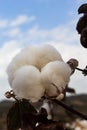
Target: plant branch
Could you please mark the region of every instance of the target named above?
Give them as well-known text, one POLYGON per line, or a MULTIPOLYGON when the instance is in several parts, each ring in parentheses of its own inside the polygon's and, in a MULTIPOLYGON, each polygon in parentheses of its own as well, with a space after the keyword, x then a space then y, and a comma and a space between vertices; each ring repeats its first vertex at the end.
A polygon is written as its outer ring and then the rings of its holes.
POLYGON ((86 120, 87 120, 87 115, 84 114, 76 110, 63 102, 55 99, 51 99, 52 101, 56 103, 56 104, 61 106, 65 109, 80 117, 86 120))
POLYGON ((87 67, 86 65, 85 69, 76 68, 77 70, 82 71, 82 73, 85 75, 83 76, 87 76, 87 67))

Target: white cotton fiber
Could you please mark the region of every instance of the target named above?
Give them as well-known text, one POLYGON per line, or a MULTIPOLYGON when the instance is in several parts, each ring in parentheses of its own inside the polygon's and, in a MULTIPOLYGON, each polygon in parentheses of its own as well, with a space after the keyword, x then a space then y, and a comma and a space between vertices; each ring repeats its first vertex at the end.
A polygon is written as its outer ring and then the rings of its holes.
POLYGON ((43 96, 44 90, 41 84, 40 75, 40 73, 38 69, 33 66, 24 66, 20 68, 15 72, 14 77, 14 79, 12 83, 12 88, 16 95, 20 98, 24 98, 28 99, 33 102, 35 102, 39 100, 43 96))
POLYGON ((42 83, 46 90, 49 96, 53 96, 57 95, 58 97, 57 89, 57 87, 59 91, 61 94, 63 90, 64 90, 70 79, 71 70, 69 66, 69 65, 62 61, 56 61, 48 63, 46 66, 44 66, 41 72, 41 75, 42 83))

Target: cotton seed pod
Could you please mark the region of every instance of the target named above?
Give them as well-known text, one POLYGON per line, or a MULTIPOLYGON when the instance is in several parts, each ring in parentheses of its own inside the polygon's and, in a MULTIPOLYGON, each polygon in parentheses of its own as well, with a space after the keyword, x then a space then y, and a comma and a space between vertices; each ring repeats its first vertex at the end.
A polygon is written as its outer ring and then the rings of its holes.
POLYGON ((87 27, 83 29, 81 35, 80 39, 81 45, 85 48, 87 48, 87 27))
POLYGON ((73 74, 75 70, 78 65, 78 61, 76 59, 72 58, 68 61, 67 62, 67 63, 70 67, 72 71, 71 74, 73 74))
POLYGON ((5 94, 5 95, 7 98, 11 98, 11 94, 8 90, 5 94))
POLYGON ((79 14, 83 13, 87 13, 87 3, 84 4, 83 4, 78 8, 78 12, 79 14))

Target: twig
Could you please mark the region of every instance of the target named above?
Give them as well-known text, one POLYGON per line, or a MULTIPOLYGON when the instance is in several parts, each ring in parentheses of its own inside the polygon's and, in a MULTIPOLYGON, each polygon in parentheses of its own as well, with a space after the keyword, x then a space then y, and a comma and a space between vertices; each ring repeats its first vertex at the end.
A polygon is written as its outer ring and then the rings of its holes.
POLYGON ((86 65, 85 69, 76 68, 77 70, 82 71, 82 73, 85 75, 83 76, 87 76, 87 67, 86 65))
POLYGON ((83 69, 77 68, 76 69, 83 72, 83 69))
POLYGON ((87 120, 87 115, 84 114, 76 110, 63 102, 55 99, 51 99, 52 101, 61 106, 65 109, 80 117, 86 120, 87 120))

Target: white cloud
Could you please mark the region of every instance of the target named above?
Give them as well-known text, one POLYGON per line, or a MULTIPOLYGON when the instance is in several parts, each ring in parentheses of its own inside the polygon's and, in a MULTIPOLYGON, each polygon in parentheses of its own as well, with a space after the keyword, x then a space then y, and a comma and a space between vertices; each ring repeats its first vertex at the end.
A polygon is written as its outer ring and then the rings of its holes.
POLYGON ((0 19, 0 28, 4 28, 8 26, 8 21, 4 19, 0 19))
POLYGON ((78 41, 76 40, 78 39, 79 41, 78 37, 79 38, 77 33, 75 29, 76 28, 72 29, 72 24, 75 24, 75 22, 71 22, 66 25, 57 26, 53 28, 48 30, 44 29, 42 29, 37 25, 30 29, 28 31, 24 39, 25 41, 26 39, 31 41, 33 43, 37 42, 39 44, 43 42, 44 44, 44 42, 48 42, 53 41, 58 43, 73 44, 78 41))
POLYGON ((24 24, 32 22, 35 20, 35 16, 22 15, 18 15, 20 16, 16 16, 18 17, 12 20, 10 19, 0 19, 0 28, 4 29, 2 28, 8 28, 9 30, 10 27, 14 27, 24 24))
POLYGON ((79 5, 87 3, 87 0, 77 0, 77 4, 79 4, 79 5))
POLYGON ((20 35, 21 33, 20 29, 16 27, 16 28, 9 29, 4 32, 3 35, 5 35, 9 37, 15 37, 16 35, 16 37, 20 35))
POLYGON ((0 96, 1 98, 5 98, 4 95, 5 92, 9 90, 7 89, 11 90, 10 89, 7 78, 6 69, 8 65, 8 64, 14 56, 17 52, 18 54, 18 52, 20 49, 18 45, 18 43, 15 39, 15 41, 9 41, 5 43, 4 44, 2 47, 1 49, 0 47, 0 96))
POLYGON ((11 20, 10 26, 18 26, 22 24, 31 22, 35 20, 35 16, 30 16, 30 17, 26 15, 21 15, 19 16, 15 19, 12 21, 11 20))
POLYGON ((78 0, 76 1, 80 3, 82 2, 85 3, 83 2, 87 3, 87 1, 85 0, 78 0))

